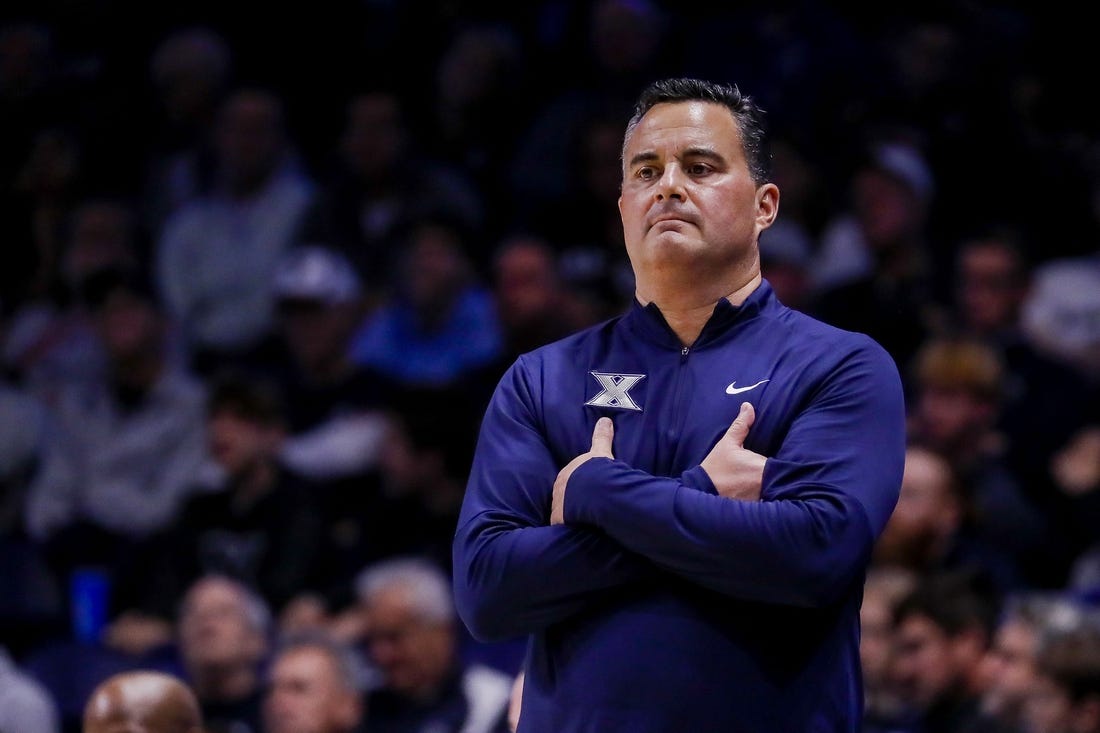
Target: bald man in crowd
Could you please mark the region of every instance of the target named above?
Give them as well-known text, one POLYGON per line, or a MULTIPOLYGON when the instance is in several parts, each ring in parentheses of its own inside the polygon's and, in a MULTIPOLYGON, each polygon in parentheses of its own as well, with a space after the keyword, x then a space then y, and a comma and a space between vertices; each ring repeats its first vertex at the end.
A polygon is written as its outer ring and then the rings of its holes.
POLYGON ((202 718, 196 697, 186 684, 174 676, 159 672, 138 670, 116 674, 106 679, 95 688, 86 705, 83 718, 83 733, 203 733, 202 718))

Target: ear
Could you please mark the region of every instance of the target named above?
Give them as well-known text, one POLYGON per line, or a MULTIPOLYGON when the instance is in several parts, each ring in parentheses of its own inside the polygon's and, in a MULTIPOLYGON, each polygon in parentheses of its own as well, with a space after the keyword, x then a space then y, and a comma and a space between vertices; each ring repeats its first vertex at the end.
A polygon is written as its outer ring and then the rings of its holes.
POLYGON ((762 231, 773 224, 777 216, 779 208, 779 188, 773 183, 765 183, 756 190, 756 222, 758 231, 762 231))

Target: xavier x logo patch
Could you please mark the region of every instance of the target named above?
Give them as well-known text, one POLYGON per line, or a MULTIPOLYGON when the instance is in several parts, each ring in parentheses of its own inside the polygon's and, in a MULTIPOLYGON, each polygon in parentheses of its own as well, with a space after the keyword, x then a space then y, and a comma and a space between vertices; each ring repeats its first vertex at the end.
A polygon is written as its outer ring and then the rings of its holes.
POLYGON ((629 390, 642 380, 647 375, 605 373, 593 371, 591 375, 596 379, 602 388, 600 392, 584 404, 590 406, 607 407, 639 411, 643 410, 628 394, 629 390))

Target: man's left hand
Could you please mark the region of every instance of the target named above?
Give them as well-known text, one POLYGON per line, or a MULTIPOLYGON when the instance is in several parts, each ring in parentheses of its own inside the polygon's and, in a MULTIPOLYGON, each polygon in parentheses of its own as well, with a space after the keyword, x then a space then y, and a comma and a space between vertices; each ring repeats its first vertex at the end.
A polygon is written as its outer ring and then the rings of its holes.
POLYGON ((567 483, 572 474, 581 464, 594 457, 602 457, 613 458, 612 447, 614 429, 612 420, 607 417, 602 417, 597 420, 594 428, 590 450, 577 456, 561 469, 554 482, 550 525, 564 524, 564 502, 567 483))

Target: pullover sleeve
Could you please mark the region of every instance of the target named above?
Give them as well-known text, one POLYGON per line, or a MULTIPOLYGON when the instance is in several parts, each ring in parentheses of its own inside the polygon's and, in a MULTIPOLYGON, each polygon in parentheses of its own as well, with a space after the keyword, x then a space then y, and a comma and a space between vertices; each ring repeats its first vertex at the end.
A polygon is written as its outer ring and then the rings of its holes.
POLYGON ((594 458, 581 465, 569 479, 564 506, 565 525, 598 527, 626 547, 671 572, 729 596, 755 601, 811 607, 829 604, 846 591, 866 566, 874 543, 893 509, 899 495, 905 448, 905 411, 900 378, 889 354, 871 342, 848 357, 823 381, 794 420, 777 454, 766 461, 761 502, 736 501, 718 496, 701 466, 688 470, 678 478, 655 477, 613 459, 594 458))
POLYGON ((554 479, 559 471, 539 425, 527 374, 519 361, 500 381, 483 420, 471 473, 453 545, 454 593, 459 615, 475 637, 484 640, 506 638, 532 632, 573 615, 591 601, 591 595, 653 574, 654 566, 591 526, 548 525, 554 479))

